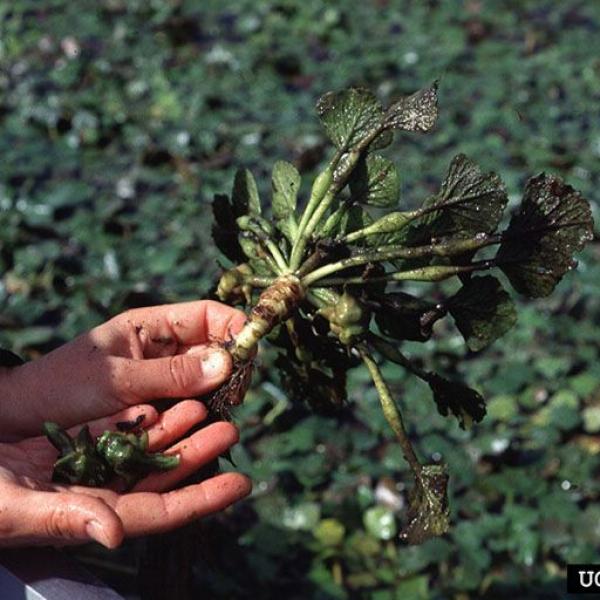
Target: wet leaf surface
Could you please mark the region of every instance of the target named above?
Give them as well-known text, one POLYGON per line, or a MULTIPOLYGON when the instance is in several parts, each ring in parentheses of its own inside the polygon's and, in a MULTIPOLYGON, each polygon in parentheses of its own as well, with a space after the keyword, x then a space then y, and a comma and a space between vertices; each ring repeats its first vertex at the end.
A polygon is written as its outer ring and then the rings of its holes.
POLYGON ((517 321, 517 313, 516 308, 508 293, 503 289, 499 281, 491 276, 470 278, 448 302, 448 308, 469 349, 475 352, 479 351, 488 346, 507 332, 517 321))
POLYGON ((542 174, 528 181, 520 210, 513 216, 497 255, 497 259, 516 290, 529 297, 540 297, 549 295, 563 276, 574 267, 573 254, 583 248, 586 242, 593 238, 593 222, 588 202, 579 193, 556 176, 542 174))

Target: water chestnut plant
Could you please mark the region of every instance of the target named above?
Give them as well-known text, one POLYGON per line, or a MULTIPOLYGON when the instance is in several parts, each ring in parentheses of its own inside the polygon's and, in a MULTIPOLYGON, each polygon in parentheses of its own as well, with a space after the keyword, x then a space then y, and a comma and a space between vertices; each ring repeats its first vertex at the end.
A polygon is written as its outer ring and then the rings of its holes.
POLYGON ((415 544, 447 531, 449 524, 447 497, 448 470, 445 464, 424 464, 418 457, 408 437, 402 415, 381 370, 382 360, 395 362, 428 384, 440 414, 455 416, 463 428, 481 420, 486 412, 483 396, 463 383, 448 379, 413 362, 402 350, 403 341, 429 341, 435 323, 450 316, 471 351, 481 351, 510 329, 518 319, 515 304, 496 275, 501 271, 516 292, 530 298, 547 296, 575 264, 573 257, 592 237, 593 221, 587 200, 556 176, 544 173, 528 180, 521 201, 503 229, 501 225, 509 197, 498 174, 484 171, 470 158, 460 153, 451 162, 437 192, 410 211, 399 204, 400 180, 395 164, 382 153, 396 133, 427 133, 434 127, 438 114, 437 84, 383 107, 374 94, 363 88, 327 93, 317 102, 317 113, 334 148, 328 164, 312 183, 307 201, 301 203, 301 176, 294 165, 280 160, 272 169, 271 213, 265 213, 253 175, 245 168, 236 173, 231 196, 217 195, 214 200, 214 242, 232 264, 217 284, 219 300, 249 308, 247 324, 229 346, 234 362, 234 376, 208 399, 213 410, 226 415, 230 407, 239 404, 248 385, 257 344, 266 337, 281 350, 276 364, 292 394, 321 409, 340 405, 346 400, 346 371, 363 364, 371 375, 383 412, 398 441, 414 478, 406 524, 400 538, 415 544), (453 278, 461 284, 456 293, 440 301, 415 296, 402 291, 402 282, 433 283, 453 278))

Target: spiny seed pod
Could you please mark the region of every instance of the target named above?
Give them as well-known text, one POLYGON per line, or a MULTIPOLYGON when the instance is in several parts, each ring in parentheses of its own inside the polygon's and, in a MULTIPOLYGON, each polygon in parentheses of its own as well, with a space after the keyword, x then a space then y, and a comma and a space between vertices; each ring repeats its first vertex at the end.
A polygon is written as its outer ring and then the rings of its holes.
POLYGON ((350 344, 358 336, 364 333, 369 320, 369 313, 354 296, 345 291, 337 302, 319 310, 319 314, 329 321, 330 329, 340 340, 344 344, 350 344))
MULTIPOLYGON (((148 432, 132 433, 105 431, 95 442, 87 425, 83 426, 76 437, 72 438, 66 431, 53 422, 45 422, 43 426, 43 431, 51 443, 61 453, 54 465, 52 480, 56 482, 97 487, 107 485, 116 474, 123 477, 128 484, 153 471, 170 469, 179 465, 179 457, 148 453, 148 432)), ((116 424, 129 427, 139 425, 139 419, 131 423, 116 424)))
POLYGON ((92 486, 102 486, 108 483, 112 475, 106 462, 95 451, 93 440, 90 434, 88 425, 83 427, 75 439, 53 422, 44 422, 43 431, 55 448, 60 452, 59 457, 54 466, 52 480, 58 483, 76 484, 92 486))
POLYGON ((104 459, 116 474, 122 477, 130 483, 136 479, 156 470, 168 470, 176 467, 179 463, 179 456, 169 456, 159 453, 153 454, 147 453, 148 443, 148 434, 144 431, 139 435, 132 433, 114 432, 106 431, 98 439, 96 443, 96 450, 104 459))

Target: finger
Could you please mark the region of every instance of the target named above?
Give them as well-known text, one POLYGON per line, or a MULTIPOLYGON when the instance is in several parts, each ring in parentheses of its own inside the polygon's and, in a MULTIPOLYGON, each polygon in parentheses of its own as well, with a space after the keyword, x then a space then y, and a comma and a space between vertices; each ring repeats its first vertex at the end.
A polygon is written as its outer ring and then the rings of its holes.
POLYGON ((246 317, 243 312, 215 301, 202 300, 197 301, 130 310, 116 318, 114 323, 129 339, 129 347, 136 347, 145 358, 153 358, 176 353, 178 347, 228 341, 240 331, 246 321, 246 317))
POLYGON ((184 525, 204 516, 221 510, 248 495, 252 489, 249 478, 237 473, 226 473, 207 480, 199 484, 190 486, 164 494, 145 492, 133 493, 120 496, 115 509, 123 523, 126 536, 139 536, 167 531, 184 525))
POLYGON ((194 353, 182 354, 161 358, 140 360, 114 357, 110 359, 114 392, 130 404, 144 400, 202 395, 218 387, 230 374, 232 365, 230 354, 224 349, 212 346, 203 348, 194 353))
POLYGON ((202 466, 215 459, 239 441, 239 433, 236 427, 230 423, 224 422, 217 422, 191 435, 168 450, 166 454, 178 454, 180 458, 179 464, 174 470, 151 474, 134 487, 134 491, 147 491, 160 492, 170 489, 182 480, 195 472, 202 466))
POLYGON ((183 400, 160 415, 157 421, 150 427, 147 430, 149 441, 149 450, 153 452, 161 450, 181 438, 193 427, 204 420, 207 415, 207 410, 201 402, 194 400, 183 400))
MULTIPOLYGON (((145 428, 155 424, 159 418, 159 413, 152 405, 144 404, 127 408, 112 415, 88 422, 92 436, 98 436, 107 430, 115 430, 117 423, 136 422, 141 415, 143 418, 139 425, 145 428)), ((81 430, 81 425, 69 428, 68 432, 73 438, 81 430)))
POLYGON ((122 542, 124 535, 123 525, 119 516, 106 502, 97 497, 69 492, 56 492, 25 490, 21 488, 12 496, 11 506, 3 511, 2 519, 10 518, 9 536, 3 536, 3 542, 23 544, 31 543, 64 544, 81 543, 94 540, 109 548, 115 548, 122 542))

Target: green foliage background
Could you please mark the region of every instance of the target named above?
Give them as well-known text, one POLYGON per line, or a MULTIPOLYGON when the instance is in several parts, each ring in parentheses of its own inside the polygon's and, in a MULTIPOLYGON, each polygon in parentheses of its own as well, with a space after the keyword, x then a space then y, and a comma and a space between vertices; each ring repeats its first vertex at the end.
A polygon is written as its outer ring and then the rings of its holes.
MULTIPOLYGON (((502 174, 513 200, 527 177, 544 169, 562 175, 595 204, 600 183, 600 4, 573 0, 442 1, 366 0, 361 2, 269 0, 18 0, 0 3, 0 342, 32 359, 126 308, 206 296, 219 269, 211 242, 209 202, 214 192, 229 190, 236 167, 249 166, 267 194, 270 168, 277 159, 293 160, 307 178, 326 157, 326 143, 312 107, 322 92, 358 84, 374 88, 384 101, 440 79, 441 117, 433 134, 399 136, 388 154, 401 168, 404 205, 413 206, 434 189, 454 153, 463 152, 502 174)), ((244 443, 232 453, 237 466, 256 481, 252 500, 202 526, 212 534, 198 539, 209 547, 194 571, 196 585, 214 597, 251 597, 332 598, 564 598, 565 563, 600 561, 600 368, 597 363, 600 313, 600 267, 598 247, 594 244, 549 300, 520 304, 518 326, 491 350, 466 355, 456 331, 438 331, 433 341, 410 350, 449 374, 460 373, 488 397, 488 417, 470 433, 437 415, 423 385, 389 369, 421 455, 441 457, 451 465, 453 533, 419 547, 402 547, 391 541, 402 513, 404 466, 362 371, 355 372, 351 408, 330 419, 287 401, 264 353, 257 384, 246 406, 236 414, 244 443)), ((120 569, 100 569, 116 586, 134 593, 135 545, 129 544, 117 557, 120 569)), ((95 551, 82 557, 110 563, 115 558, 95 551)))

